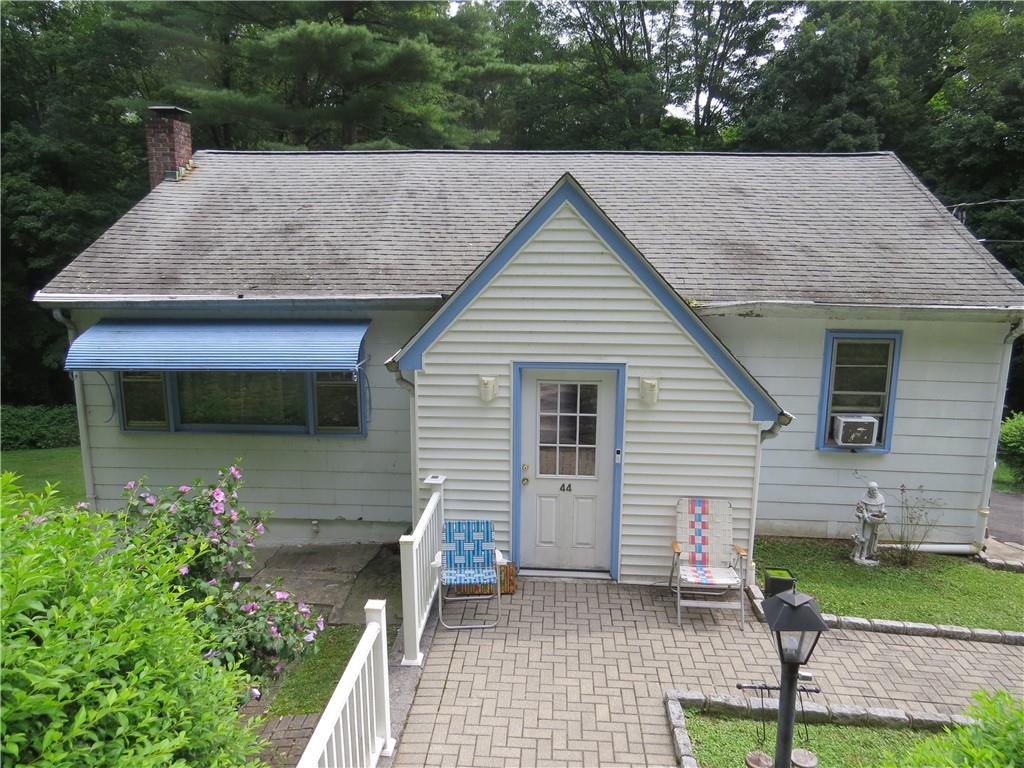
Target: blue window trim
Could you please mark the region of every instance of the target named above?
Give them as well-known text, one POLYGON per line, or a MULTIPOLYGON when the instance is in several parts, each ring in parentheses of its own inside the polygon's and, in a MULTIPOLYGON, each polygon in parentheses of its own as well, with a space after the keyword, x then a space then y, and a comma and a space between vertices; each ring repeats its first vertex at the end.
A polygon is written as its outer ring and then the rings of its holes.
POLYGON ((513 389, 511 487, 512 491, 511 558, 513 562, 520 563, 521 501, 521 483, 519 482, 522 450, 521 420, 522 416, 522 382, 524 372, 531 369, 586 370, 614 371, 616 375, 616 407, 614 437, 614 449, 621 461, 613 462, 611 551, 609 569, 612 579, 618 580, 620 567, 619 546, 620 538, 624 425, 626 386, 626 365, 621 363, 569 363, 547 362, 513 362, 512 383, 513 389))
MULTIPOLYGON (((117 371, 117 404, 121 431, 136 434, 166 434, 170 433, 193 434, 304 435, 333 438, 366 437, 368 417, 366 374, 364 368, 354 370, 359 400, 359 428, 354 430, 327 429, 316 430, 316 404, 315 371, 297 372, 287 371, 304 375, 307 403, 306 424, 293 426, 271 425, 207 424, 185 425, 181 422, 178 392, 177 371, 158 371, 164 380, 165 411, 168 419, 167 427, 150 429, 127 426, 121 372, 117 371)), ((250 373, 260 371, 243 371, 250 373)))
POLYGON ((896 395, 901 347, 902 331, 862 331, 826 330, 820 391, 816 440, 816 450, 826 452, 855 453, 887 453, 891 451, 896 395), (827 424, 832 386, 833 352, 836 339, 870 339, 889 340, 893 342, 892 362, 886 399, 885 421, 882 440, 880 444, 870 447, 852 448, 826 444, 827 424))
POLYGON ((666 282, 647 260, 610 221, 570 174, 565 174, 512 232, 505 242, 494 251, 426 324, 397 357, 402 371, 421 370, 425 352, 564 203, 568 203, 588 224, 669 313, 686 331, 753 406, 753 420, 774 422, 783 410, 778 404, 666 282))

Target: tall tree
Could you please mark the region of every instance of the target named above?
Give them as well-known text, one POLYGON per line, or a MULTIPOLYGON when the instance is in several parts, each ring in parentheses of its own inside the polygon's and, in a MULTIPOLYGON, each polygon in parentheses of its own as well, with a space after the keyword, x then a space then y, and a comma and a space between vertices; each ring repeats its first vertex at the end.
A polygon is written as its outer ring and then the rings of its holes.
POLYGON ((759 69, 786 32, 795 4, 784 2, 729 2, 702 0, 684 0, 678 11, 678 33, 669 37, 666 56, 674 65, 670 78, 670 94, 675 103, 690 110, 696 144, 701 148, 720 146, 723 142, 723 134, 754 85, 759 69))
POLYGON ((873 150, 883 146, 913 147, 917 142, 926 117, 928 101, 943 82, 943 56, 951 43, 951 28, 962 7, 945 3, 911 3, 867 2, 813 4, 783 51, 770 60, 758 85, 742 108, 741 143, 749 148, 831 151, 873 150))
POLYGON ((66 377, 60 370, 66 339, 64 329, 32 301, 32 295, 142 195, 147 188, 144 140, 136 118, 120 107, 121 96, 139 91, 148 66, 135 40, 107 26, 109 10, 104 4, 71 2, 8 3, 2 7, 2 86, 0 100, 3 163, 0 241, 3 254, 2 321, 5 329, 2 351, 2 389, 4 401, 45 402, 66 400, 71 393, 66 377))
POLYGON ((925 177, 950 204, 967 203, 956 211, 997 256, 1024 281, 1024 93, 1024 13, 1020 6, 985 4, 959 20, 953 29, 954 44, 945 59, 947 76, 928 103, 930 114, 926 156, 920 164, 925 177))
POLYGON ((514 63, 531 66, 529 84, 514 96, 516 117, 503 136, 508 144, 521 148, 659 149, 663 143, 661 128, 666 106, 665 79, 658 70, 664 63, 659 57, 672 22, 673 2, 581 2, 577 0, 557 0, 548 3, 502 4, 498 12, 504 52, 514 63))
POLYGON ((336 148, 361 145, 434 147, 464 145, 475 137, 463 127, 462 103, 450 98, 449 83, 454 70, 443 49, 427 38, 439 19, 446 19, 447 3, 322 2, 266 3, 144 2, 122 7, 122 23, 143 35, 153 53, 161 55, 168 83, 161 93, 191 107, 198 141, 209 138, 213 145, 243 148, 278 146, 336 148))

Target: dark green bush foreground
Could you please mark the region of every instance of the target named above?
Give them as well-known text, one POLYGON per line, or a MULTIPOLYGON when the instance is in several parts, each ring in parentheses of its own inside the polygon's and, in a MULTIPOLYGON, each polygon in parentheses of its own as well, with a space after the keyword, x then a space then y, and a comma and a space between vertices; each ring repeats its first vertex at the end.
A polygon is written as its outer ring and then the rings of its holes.
POLYGON ((186 598, 176 581, 188 561, 170 545, 166 531, 157 526, 131 530, 126 519, 63 506, 53 490, 35 496, 19 491, 10 472, 0 478, 4 545, 0 607, 3 688, 0 694, 0 755, 4 764, 43 766, 111 766, 115 768, 255 766, 260 743, 253 726, 245 722, 236 709, 247 691, 248 679, 238 668, 215 665, 203 657, 213 645, 201 619, 201 604, 186 598))
POLYGON ((51 406, 18 406, 2 405, 0 409, 0 448, 7 450, 72 447, 79 445, 79 435, 75 405, 51 406))
POLYGON ((975 704, 968 708, 967 714, 976 720, 976 724, 955 727, 939 735, 918 743, 912 751, 893 764, 889 768, 1011 768, 1024 765, 1024 701, 1004 691, 974 693, 975 704))

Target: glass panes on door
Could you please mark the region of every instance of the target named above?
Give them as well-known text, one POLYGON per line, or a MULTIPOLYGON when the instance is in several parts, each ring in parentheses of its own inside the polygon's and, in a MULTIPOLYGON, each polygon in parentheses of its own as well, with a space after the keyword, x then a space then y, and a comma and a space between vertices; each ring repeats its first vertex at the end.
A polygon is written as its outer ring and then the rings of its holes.
POLYGON ((596 472, 597 410, 597 384, 563 383, 543 383, 539 384, 538 399, 539 424, 538 441, 538 466, 540 475, 595 477, 596 472))

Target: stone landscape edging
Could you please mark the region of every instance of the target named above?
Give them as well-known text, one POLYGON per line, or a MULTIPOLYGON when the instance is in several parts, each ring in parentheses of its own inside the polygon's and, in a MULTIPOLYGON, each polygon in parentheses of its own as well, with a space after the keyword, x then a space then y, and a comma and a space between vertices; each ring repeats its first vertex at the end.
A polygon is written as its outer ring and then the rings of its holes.
MULTIPOLYGON (((698 691, 682 691, 670 689, 665 693, 666 711, 672 732, 673 749, 680 768, 699 768, 685 724, 684 708, 698 709, 702 712, 750 718, 754 716, 777 719, 778 699, 750 700, 741 697, 709 694, 698 691)), ((949 715, 889 708, 818 704, 814 702, 803 702, 803 712, 808 724, 830 723, 840 725, 885 727, 937 731, 957 725, 974 724, 976 720, 962 715, 949 715)))
POLYGON ((981 551, 975 555, 975 559, 987 567, 994 570, 1003 570, 1024 573, 1024 560, 1014 560, 992 557, 985 551, 981 551))
MULTIPOLYGON (((829 627, 842 629, 904 635, 923 636, 1001 644, 1024 646, 1024 632, 978 628, 883 619, 871 619, 854 616, 840 616, 825 613, 821 616, 829 627)), ((764 613, 762 605, 764 598, 763 593, 757 585, 747 587, 747 591, 752 601, 755 613, 760 621, 764 622, 764 613)))

